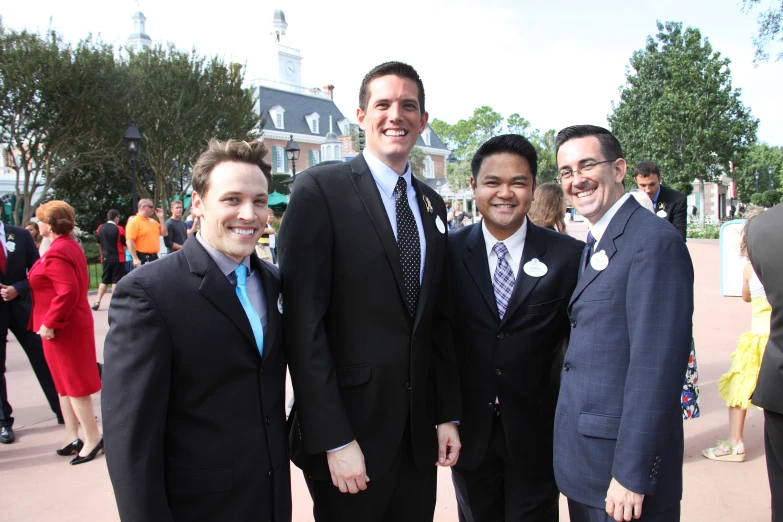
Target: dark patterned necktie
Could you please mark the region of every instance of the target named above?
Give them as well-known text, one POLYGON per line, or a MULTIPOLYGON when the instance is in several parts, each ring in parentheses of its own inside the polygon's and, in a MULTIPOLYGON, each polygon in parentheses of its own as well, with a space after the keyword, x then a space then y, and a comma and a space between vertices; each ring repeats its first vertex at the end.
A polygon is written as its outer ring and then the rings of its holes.
POLYGON ((592 252, 594 246, 596 242, 594 237, 592 236, 591 232, 588 232, 587 239, 582 255, 580 267, 580 276, 581 276, 589 262, 592 252))
POLYGON ((405 299, 411 316, 415 316, 417 307, 420 287, 421 248, 417 225, 408 202, 407 191, 407 184, 404 177, 400 176, 395 187, 395 204, 397 231, 397 240, 403 272, 405 288, 405 299))
POLYGON ((498 242, 494 245, 493 250, 497 256, 497 266, 494 275, 493 286, 500 319, 503 319, 505 313, 515 284, 515 278, 512 270, 506 258, 508 251, 506 245, 502 242, 498 242))

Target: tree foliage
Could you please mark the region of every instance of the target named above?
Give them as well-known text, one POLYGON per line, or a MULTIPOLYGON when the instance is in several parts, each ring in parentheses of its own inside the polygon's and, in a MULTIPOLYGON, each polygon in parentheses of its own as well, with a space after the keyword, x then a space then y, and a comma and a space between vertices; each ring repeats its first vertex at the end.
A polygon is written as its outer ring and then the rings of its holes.
POLYGON ((456 193, 462 190, 470 188, 471 169, 469 161, 466 160, 461 162, 447 163, 446 170, 446 179, 450 190, 456 193))
POLYGON ((409 162, 411 166, 411 170, 412 174, 419 180, 424 181, 425 179, 424 167, 426 155, 420 148, 414 147, 411 151, 409 155, 409 162))
POLYGON ((735 171, 732 177, 735 181, 737 189, 737 194, 740 200, 745 203, 751 202, 751 195, 757 192, 763 192, 770 187, 774 189, 783 186, 783 147, 777 146, 771 146, 766 143, 756 143, 734 157, 735 171), (756 183, 756 175, 757 171, 759 175, 758 190, 756 183))
MULTIPOLYGON (((754 62, 764 61, 768 61, 770 57, 769 52, 769 47, 783 44, 783 0, 772 0, 768 8, 757 15, 756 20, 758 24, 758 31, 753 40, 755 51, 754 62)), ((745 13, 751 12, 760 2, 760 0, 743 0, 742 4, 742 8, 745 13)), ((783 56, 783 49, 776 53, 775 61, 780 60, 783 56)))
POLYGON ((729 60, 713 49, 708 40, 703 39, 698 29, 688 28, 683 31, 681 22, 657 22, 658 35, 647 38, 646 48, 633 52, 626 74, 626 85, 620 89, 620 102, 613 105, 613 113, 608 118, 613 132, 621 142, 629 165, 629 178, 635 163, 650 159, 657 162, 667 184, 686 194, 691 193, 693 180, 714 181, 727 169, 733 153, 742 151, 755 141, 758 122, 740 100, 741 90, 732 88, 729 60))

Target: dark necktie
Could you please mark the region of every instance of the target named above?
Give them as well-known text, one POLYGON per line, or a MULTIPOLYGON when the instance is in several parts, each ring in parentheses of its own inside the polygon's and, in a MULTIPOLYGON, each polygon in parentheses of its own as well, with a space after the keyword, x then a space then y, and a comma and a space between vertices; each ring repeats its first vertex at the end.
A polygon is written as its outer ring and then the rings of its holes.
POLYGON ((586 244, 583 250, 580 267, 580 277, 590 260, 591 254, 596 242, 596 241, 591 232, 588 232, 586 244))
POLYGON ((238 297, 247 316, 251 326, 259 353, 263 356, 264 336, 262 323, 258 313, 252 304, 249 297, 246 284, 247 276, 247 268, 244 264, 240 264, 234 271, 237 280, 236 291, 238 297))
POLYGON ((515 280, 512 270, 505 256, 508 252, 506 245, 502 242, 497 242, 493 248, 493 250, 497 256, 497 266, 494 275, 493 284, 496 301, 500 319, 503 319, 505 313, 514 288, 515 280))
POLYGON ((407 184, 404 177, 400 176, 395 187, 395 204, 397 231, 397 240, 403 272, 405 288, 405 299, 410 315, 415 316, 417 308, 420 284, 421 248, 417 225, 408 202, 407 191, 407 184))

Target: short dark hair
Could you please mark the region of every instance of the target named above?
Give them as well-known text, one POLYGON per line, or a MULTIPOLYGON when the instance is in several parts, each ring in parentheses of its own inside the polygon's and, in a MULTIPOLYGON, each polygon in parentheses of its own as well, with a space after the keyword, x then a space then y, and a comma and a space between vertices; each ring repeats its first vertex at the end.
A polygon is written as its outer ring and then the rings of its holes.
POLYGON ((475 154, 471 162, 471 169, 474 180, 477 180, 480 169, 485 158, 492 155, 502 153, 507 153, 516 155, 526 159, 533 175, 533 182, 535 182, 537 171, 537 153, 533 145, 525 138, 516 134, 508 134, 494 137, 482 144, 475 154))
POLYGON ((577 125, 564 128, 558 132, 555 141, 556 155, 563 144, 570 140, 593 136, 599 140, 602 154, 609 160, 615 160, 619 158, 624 158, 623 154, 621 144, 611 132, 604 128, 592 125, 577 125))
POLYGON ((114 219, 119 217, 120 214, 118 210, 114 209, 110 209, 107 213, 107 218, 109 221, 113 221, 114 219))
POLYGON ((271 165, 263 160, 268 151, 261 140, 245 141, 229 140, 224 142, 213 139, 209 142, 208 149, 200 155, 192 171, 192 189, 203 198, 209 188, 210 176, 215 167, 224 162, 239 162, 258 166, 266 178, 268 191, 272 191, 271 174, 271 165))
POLYGON ((418 99, 421 113, 425 113, 425 96, 423 82, 415 69, 411 66, 402 62, 393 61, 386 62, 375 67, 369 72, 365 76, 361 83, 359 95, 359 106, 361 110, 366 112, 368 103, 371 95, 369 85, 374 80, 383 76, 391 75, 412 80, 417 84, 418 90, 418 99))
POLYGON ((644 161, 637 163, 636 168, 635 166, 633 177, 635 178, 638 176, 647 177, 651 175, 657 175, 660 179, 661 175, 659 169, 656 162, 652 161, 644 161))

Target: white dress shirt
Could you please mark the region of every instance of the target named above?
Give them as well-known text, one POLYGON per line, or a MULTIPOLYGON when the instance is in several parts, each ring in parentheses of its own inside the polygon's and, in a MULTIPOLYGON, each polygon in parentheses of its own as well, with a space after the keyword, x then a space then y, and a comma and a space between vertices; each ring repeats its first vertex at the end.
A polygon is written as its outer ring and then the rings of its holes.
MULTIPOLYGON (((527 218, 525 217, 523 222, 519 229, 508 238, 502 241, 507 249, 507 253, 505 257, 511 268, 515 278, 517 279, 525 243, 527 228, 527 218)), ((481 223, 488 259, 490 278, 494 282, 494 274, 497 267, 498 259, 497 255, 493 250, 496 243, 501 242, 488 231, 484 219, 481 223)))
POLYGON ((595 250, 602 237, 609 225, 612 219, 619 209, 631 196, 626 193, 601 217, 597 223, 590 228, 590 232, 595 239, 595 244, 592 250, 595 250))

